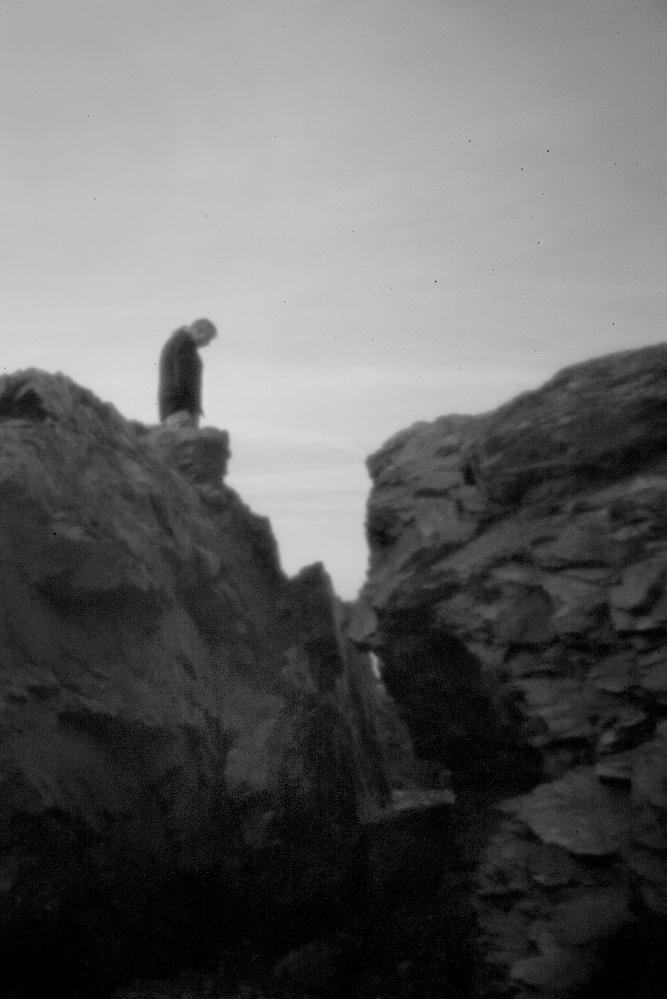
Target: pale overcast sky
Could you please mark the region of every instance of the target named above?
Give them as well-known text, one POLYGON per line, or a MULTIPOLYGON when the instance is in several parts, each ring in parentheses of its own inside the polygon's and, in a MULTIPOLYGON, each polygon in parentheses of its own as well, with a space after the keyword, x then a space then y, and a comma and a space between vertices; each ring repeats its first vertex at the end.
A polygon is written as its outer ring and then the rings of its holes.
POLYGON ((560 367, 595 355, 665 340, 667 209, 667 2, 661 0, 178 0, 6 0, 0 8, 2 369, 61 370, 134 419, 156 422, 157 356, 173 328, 203 315, 217 323, 221 335, 204 352, 206 422, 230 430, 233 453, 228 480, 257 512, 270 516, 287 573, 322 559, 342 597, 354 596, 365 574, 364 508, 369 484, 363 460, 398 429, 449 412, 482 412, 545 380, 560 367))

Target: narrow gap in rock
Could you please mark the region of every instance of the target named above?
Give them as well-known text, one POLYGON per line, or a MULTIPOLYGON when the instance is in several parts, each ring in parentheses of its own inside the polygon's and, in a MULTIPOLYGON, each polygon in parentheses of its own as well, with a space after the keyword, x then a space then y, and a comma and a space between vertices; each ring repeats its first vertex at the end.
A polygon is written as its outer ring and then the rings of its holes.
POLYGON ((394 947, 405 951, 411 988, 418 984, 422 995, 455 994, 462 997, 480 995, 475 899, 477 866, 482 852, 500 817, 494 806, 502 799, 528 791, 542 779, 540 754, 522 743, 517 732, 495 707, 493 694, 477 660, 455 636, 434 629, 426 611, 402 614, 388 630, 383 651, 383 679, 402 712, 422 764, 424 782, 440 778, 448 769, 457 799, 435 838, 425 833, 416 850, 421 851, 432 878, 428 889, 423 882, 411 900, 408 892, 399 908, 388 911, 386 919, 394 928, 394 947), (396 935, 395 924, 400 912, 401 928, 396 935))

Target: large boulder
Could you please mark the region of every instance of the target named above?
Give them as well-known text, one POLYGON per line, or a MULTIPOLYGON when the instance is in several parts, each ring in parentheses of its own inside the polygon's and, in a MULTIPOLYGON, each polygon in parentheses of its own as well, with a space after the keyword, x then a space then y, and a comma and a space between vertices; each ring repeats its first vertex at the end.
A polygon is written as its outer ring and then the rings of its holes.
POLYGON ((482 954, 487 958, 489 989, 516 996, 581 995, 614 962, 615 941, 625 941, 627 964, 639 938, 661 939, 664 963, 667 909, 667 722, 667 344, 607 356, 565 369, 543 387, 482 416, 448 416, 401 431, 368 460, 373 486, 368 505, 367 531, 371 555, 369 577, 350 633, 360 647, 380 655, 384 681, 400 705, 419 753, 452 767, 456 790, 475 790, 484 802, 470 837, 479 842, 474 889, 482 954))
POLYGON ((268 520, 253 514, 222 480, 229 452, 227 434, 212 428, 149 428, 131 422, 65 377, 31 370, 0 379, 0 658, 0 927, 3 985, 69 975, 102 992, 133 973, 164 970, 172 954, 196 956, 209 941, 225 934, 289 935, 352 903, 358 882, 360 823, 388 806, 391 794, 376 722, 384 708, 368 657, 343 637, 344 612, 321 565, 312 566, 290 581, 284 576, 268 520))

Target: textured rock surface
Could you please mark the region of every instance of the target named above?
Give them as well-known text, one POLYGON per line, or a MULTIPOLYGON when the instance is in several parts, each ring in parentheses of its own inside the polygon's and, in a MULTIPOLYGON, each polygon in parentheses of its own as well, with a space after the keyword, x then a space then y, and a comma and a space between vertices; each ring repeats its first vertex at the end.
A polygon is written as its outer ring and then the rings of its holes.
POLYGON ((163 971, 171 951, 196 953, 213 933, 274 933, 346 904, 356 884, 360 819, 388 806, 390 790, 376 728, 379 701, 369 659, 342 637, 343 611, 321 566, 308 568, 292 581, 283 576, 268 520, 254 515, 221 480, 229 453, 227 434, 216 430, 146 428, 132 423, 66 378, 30 371, 0 379, 0 586, 2 590, 0 705, 0 952, 5 985, 46 968, 50 977, 72 973, 102 989, 135 972, 163 971))
MULTIPOLYGON (((374 482, 366 521, 372 561, 362 604, 349 631, 359 645, 380 654, 386 686, 400 703, 419 752, 453 768, 455 785, 478 789, 470 837, 479 841, 475 887, 481 950, 490 970, 484 988, 516 996, 581 995, 607 972, 617 941, 625 941, 627 962, 632 969, 638 939, 660 940, 651 957, 664 974, 667 897, 667 344, 601 358, 564 370, 542 388, 523 395, 494 412, 476 417, 452 416, 413 426, 394 437, 367 462, 374 482), (499 820, 492 821, 492 805, 503 801, 499 820)), ((620 987, 607 976, 606 990, 620 987)))

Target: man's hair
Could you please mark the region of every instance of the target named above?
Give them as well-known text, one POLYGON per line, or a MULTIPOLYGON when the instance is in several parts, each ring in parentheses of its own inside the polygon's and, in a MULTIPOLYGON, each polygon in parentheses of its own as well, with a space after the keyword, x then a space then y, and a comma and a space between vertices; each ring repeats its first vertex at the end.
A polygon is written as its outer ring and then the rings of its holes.
POLYGON ((209 320, 205 318, 200 318, 191 323, 188 329, 192 334, 206 335, 210 340, 217 336, 217 330, 214 324, 209 320))

